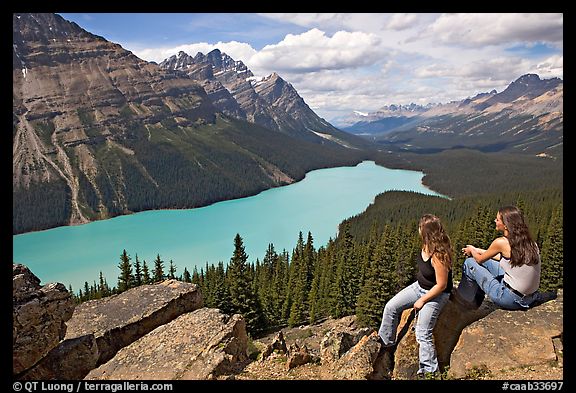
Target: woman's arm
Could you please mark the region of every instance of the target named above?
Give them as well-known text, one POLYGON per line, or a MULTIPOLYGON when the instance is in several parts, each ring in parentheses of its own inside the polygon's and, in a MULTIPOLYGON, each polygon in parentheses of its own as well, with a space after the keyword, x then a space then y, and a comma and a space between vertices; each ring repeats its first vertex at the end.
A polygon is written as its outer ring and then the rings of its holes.
POLYGON ((448 281, 449 270, 433 255, 431 263, 433 267, 435 272, 436 284, 423 296, 418 299, 414 304, 414 308, 417 312, 423 307, 426 302, 434 298, 443 292, 446 288, 448 281))
POLYGON ((501 254, 504 249, 505 243, 507 239, 503 237, 499 237, 493 241, 487 250, 482 250, 468 244, 463 250, 468 256, 472 256, 478 263, 482 263, 489 259, 493 258, 498 255, 501 254))

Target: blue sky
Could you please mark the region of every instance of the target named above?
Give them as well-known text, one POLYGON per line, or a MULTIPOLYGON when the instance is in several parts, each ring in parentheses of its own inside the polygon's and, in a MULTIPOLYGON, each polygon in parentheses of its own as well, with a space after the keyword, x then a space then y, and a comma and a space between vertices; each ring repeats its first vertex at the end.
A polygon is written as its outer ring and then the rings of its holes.
POLYGON ((328 120, 356 111, 371 112, 389 104, 410 104, 443 103, 464 98, 495 89, 500 92, 511 82, 526 73, 537 73, 542 78, 563 77, 563 14, 517 14, 513 13, 447 14, 365 14, 305 13, 301 14, 205 13, 81 13, 59 13, 65 19, 75 22, 86 30, 119 44, 144 60, 159 62, 181 50, 191 55, 218 48, 236 60, 242 60, 258 78, 276 72, 293 85, 311 108, 328 120))

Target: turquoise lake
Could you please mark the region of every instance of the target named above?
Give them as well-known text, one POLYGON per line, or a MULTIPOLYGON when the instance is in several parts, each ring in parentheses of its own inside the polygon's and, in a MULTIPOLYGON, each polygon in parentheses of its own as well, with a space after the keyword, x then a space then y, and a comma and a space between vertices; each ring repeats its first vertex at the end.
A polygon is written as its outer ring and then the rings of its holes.
POLYGON ((390 190, 407 190, 433 195, 440 195, 421 184, 423 172, 390 169, 376 165, 371 161, 365 161, 354 167, 343 167, 310 171, 301 182, 268 190, 254 196, 217 203, 206 207, 184 210, 159 210, 142 212, 77 226, 68 226, 13 236, 13 262, 25 264, 44 283, 60 282, 73 288, 74 293, 83 287, 86 280, 91 286, 98 278, 101 271, 110 286, 117 286, 120 256, 125 248, 134 264, 136 253, 141 264, 144 259, 152 270, 155 257, 160 254, 167 274, 170 260, 175 264, 179 277, 186 267, 191 274, 195 265, 199 270, 207 264, 228 263, 233 253, 233 239, 238 232, 242 238, 250 262, 262 259, 269 244, 273 243, 278 254, 285 249, 291 254, 301 230, 306 240, 307 233, 311 231, 316 249, 336 237, 340 221, 364 211, 378 194, 390 190))

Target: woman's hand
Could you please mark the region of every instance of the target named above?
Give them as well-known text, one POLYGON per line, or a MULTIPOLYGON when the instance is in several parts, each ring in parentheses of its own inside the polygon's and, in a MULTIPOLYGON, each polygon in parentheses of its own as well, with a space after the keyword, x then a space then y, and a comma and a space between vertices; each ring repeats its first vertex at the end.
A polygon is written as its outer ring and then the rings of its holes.
POLYGON ((422 299, 423 298, 420 298, 414 303, 413 307, 416 312, 417 312, 423 307, 425 303, 422 299))
POLYGON ((464 255, 464 256, 468 257, 472 256, 472 252, 475 251, 476 251, 476 247, 475 247, 471 245, 466 245, 466 247, 462 248, 462 252, 464 255))

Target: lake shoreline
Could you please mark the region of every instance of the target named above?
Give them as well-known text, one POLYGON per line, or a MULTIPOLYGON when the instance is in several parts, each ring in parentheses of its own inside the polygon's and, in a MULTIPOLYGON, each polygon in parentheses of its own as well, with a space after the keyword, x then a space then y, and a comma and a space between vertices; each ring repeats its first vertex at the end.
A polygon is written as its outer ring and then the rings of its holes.
POLYGON ((233 239, 237 233, 243 238, 251 262, 262 258, 268 245, 273 244, 277 251, 293 249, 299 232, 312 234, 316 245, 324 245, 337 234, 339 225, 343 220, 363 212, 373 203, 376 196, 390 190, 413 191, 425 194, 439 195, 422 184, 423 172, 387 168, 376 164, 373 160, 365 160, 356 165, 321 169, 308 172, 302 180, 285 186, 270 188, 252 196, 222 201, 194 209, 155 209, 93 221, 85 225, 65 226, 13 236, 13 262, 23 264, 34 270, 41 279, 54 280, 78 287, 78 276, 89 282, 97 278, 100 271, 110 280, 116 280, 119 256, 125 249, 135 263, 136 254, 141 262, 145 259, 150 266, 158 254, 167 265, 173 259, 180 275, 185 266, 190 272, 205 265, 228 261, 232 255, 233 239))

